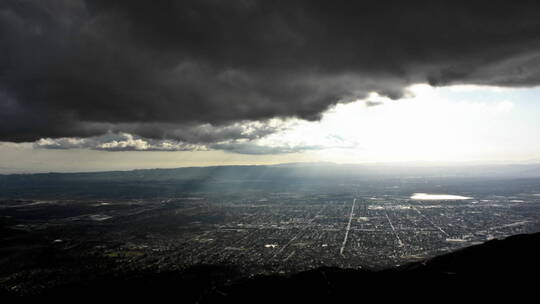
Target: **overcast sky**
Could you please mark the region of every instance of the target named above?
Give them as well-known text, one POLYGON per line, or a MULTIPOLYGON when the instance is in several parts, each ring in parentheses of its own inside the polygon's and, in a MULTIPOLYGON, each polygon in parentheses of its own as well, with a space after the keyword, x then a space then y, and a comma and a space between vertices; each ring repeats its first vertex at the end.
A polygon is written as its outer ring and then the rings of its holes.
POLYGON ((4 0, 0 6, 0 172, 76 171, 230 164, 261 164, 304 161, 363 162, 440 161, 490 161, 519 162, 540 160, 539 132, 540 60, 540 6, 536 1, 430 1, 268 1, 246 0, 230 1, 198 0, 194 1, 4 0))

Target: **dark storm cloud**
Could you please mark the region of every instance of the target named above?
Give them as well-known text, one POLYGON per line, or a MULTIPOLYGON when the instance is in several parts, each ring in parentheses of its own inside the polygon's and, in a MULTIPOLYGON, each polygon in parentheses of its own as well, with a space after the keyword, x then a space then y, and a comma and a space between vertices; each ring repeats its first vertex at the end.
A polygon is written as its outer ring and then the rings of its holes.
POLYGON ((173 139, 189 143, 212 142, 261 136, 274 129, 260 127, 260 136, 234 129, 235 123, 281 117, 319 118, 322 111, 334 104, 362 98, 372 91, 394 98, 400 98, 409 84, 423 82, 438 85, 462 83, 516 86, 540 85, 540 5, 535 1, 412 1, 262 1, 250 0, 228 1, 207 0, 185 1, 108 1, 57 0, 53 1, 3 0, 0 6, 0 141, 32 141, 42 138, 99 136, 108 132, 125 132, 152 139, 173 139), (201 131, 200 126, 210 126, 210 131, 201 131))

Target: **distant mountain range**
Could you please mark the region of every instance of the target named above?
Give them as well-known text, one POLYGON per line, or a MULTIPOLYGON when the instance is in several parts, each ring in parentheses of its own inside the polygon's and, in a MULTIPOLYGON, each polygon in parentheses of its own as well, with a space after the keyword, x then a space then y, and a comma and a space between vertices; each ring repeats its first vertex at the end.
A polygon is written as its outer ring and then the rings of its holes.
POLYGON ((185 180, 207 178, 223 178, 238 179, 290 177, 306 178, 315 176, 324 177, 347 176, 352 177, 482 177, 505 178, 519 178, 540 177, 540 164, 514 164, 492 165, 429 165, 428 163, 420 165, 408 164, 338 164, 326 162, 315 162, 313 163, 288 163, 273 165, 246 165, 226 166, 188 167, 165 169, 139 169, 127 171, 113 171, 70 173, 45 173, 0 175, 0 181, 20 180, 35 181, 70 180, 162 180, 168 180, 172 179, 185 180))
POLYGON ((80 173, 48 173, 0 175, 0 197, 33 197, 54 195, 67 197, 74 196, 150 197, 176 195, 183 192, 230 191, 252 189, 264 190, 275 189, 286 189, 295 185, 322 185, 352 183, 363 183, 384 180, 413 180, 422 178, 436 180, 440 183, 451 180, 498 180, 540 178, 540 164, 508 165, 442 166, 426 166, 375 164, 364 164, 360 165, 323 163, 297 163, 265 166, 231 166, 191 167, 171 169, 146 169, 140 170, 80 173))

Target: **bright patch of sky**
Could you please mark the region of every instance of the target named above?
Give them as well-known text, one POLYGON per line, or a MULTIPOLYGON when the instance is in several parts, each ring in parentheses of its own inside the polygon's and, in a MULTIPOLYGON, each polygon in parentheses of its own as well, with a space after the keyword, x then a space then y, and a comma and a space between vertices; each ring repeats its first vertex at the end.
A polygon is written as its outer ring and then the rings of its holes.
POLYGON ((540 135, 540 88, 510 89, 475 86, 458 86, 435 88, 425 85, 415 85, 409 89, 415 96, 393 101, 374 94, 367 100, 338 105, 326 113, 320 122, 296 121, 294 126, 285 132, 271 135, 258 143, 265 145, 319 146, 323 149, 311 153, 317 153, 321 159, 340 162, 403 161, 522 161, 538 158, 540 154, 540 145, 537 140, 540 135))
POLYGON ((0 173, 48 171, 86 171, 143 168, 243 164, 264 164, 309 161, 328 161, 342 163, 429 161, 456 162, 540 162, 540 88, 502 88, 465 85, 436 88, 425 85, 415 85, 410 88, 411 97, 393 101, 373 93, 368 99, 345 104, 339 104, 325 113, 321 121, 311 122, 295 119, 284 120, 276 119, 271 123, 283 124, 284 130, 249 143, 257 147, 275 148, 267 151, 286 150, 292 153, 274 153, 259 155, 251 155, 220 151, 134 152, 109 152, 84 149, 60 150, 37 149, 31 144, 0 143, 0 173))

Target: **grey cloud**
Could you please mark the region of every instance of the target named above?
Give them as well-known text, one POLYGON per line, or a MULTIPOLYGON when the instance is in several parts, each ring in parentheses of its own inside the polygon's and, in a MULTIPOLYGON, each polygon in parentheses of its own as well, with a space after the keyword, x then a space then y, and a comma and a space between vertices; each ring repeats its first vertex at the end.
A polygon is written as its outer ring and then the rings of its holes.
POLYGON ((258 139, 270 134, 286 129, 287 126, 283 123, 277 124, 270 121, 242 121, 223 125, 201 124, 184 124, 162 123, 149 123, 145 122, 135 123, 120 123, 116 124, 108 123, 89 123, 85 124, 85 128, 93 130, 100 130, 96 133, 103 133, 108 132, 117 133, 122 132, 139 135, 143 137, 154 139, 169 139, 197 144, 204 144, 229 140, 236 140, 240 139, 249 140, 253 140, 258 139))
POLYGON ((39 149, 87 149, 107 151, 196 151, 221 150, 232 153, 256 155, 278 154, 293 153, 320 149, 323 147, 317 146, 296 145, 298 146, 285 145, 275 146, 261 145, 251 141, 243 141, 229 140, 218 143, 206 144, 194 144, 173 140, 161 140, 145 138, 127 133, 115 133, 109 132, 103 135, 81 138, 72 137, 52 138, 43 138, 33 143, 34 148, 39 149))
POLYGON ((248 121, 255 122, 277 117, 297 117, 316 121, 329 106, 365 97, 372 91, 396 99, 402 97, 407 85, 426 81, 434 85, 461 83, 513 86, 531 86, 540 84, 539 54, 540 50, 540 4, 536 1, 293 1, 218 1, 210 0, 162 1, 4 0, 0 5, 0 141, 35 141, 41 138, 94 137, 108 133, 127 133, 154 140, 170 140, 196 145, 212 145, 228 140, 252 140, 276 131, 274 127, 262 128, 250 135, 237 125, 248 121))
MULTIPOLYGON (((195 125, 149 124, 122 124, 118 125, 104 124, 96 124, 86 127, 90 129, 99 130, 105 134, 88 137, 77 137, 41 138, 34 143, 34 148, 55 149, 89 149, 111 151, 182 151, 205 150, 217 147, 216 143, 222 143, 222 150, 229 150, 227 144, 239 141, 253 141, 278 131, 285 129, 285 125, 268 122, 244 122, 221 126, 214 126, 209 124, 195 125)), ((236 150, 232 144, 230 150, 236 150)))
POLYGON ((380 101, 368 100, 366 101, 365 102, 365 106, 368 107, 372 107, 379 106, 384 104, 384 102, 380 101))

